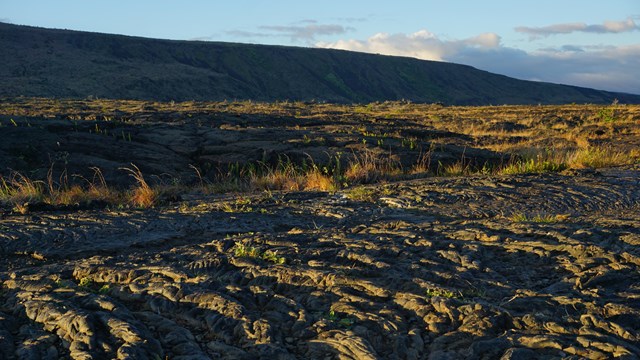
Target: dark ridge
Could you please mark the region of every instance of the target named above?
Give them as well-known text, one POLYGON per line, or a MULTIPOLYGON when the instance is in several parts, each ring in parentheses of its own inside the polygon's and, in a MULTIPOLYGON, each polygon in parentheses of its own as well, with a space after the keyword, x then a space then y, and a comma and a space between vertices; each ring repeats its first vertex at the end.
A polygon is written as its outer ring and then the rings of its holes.
POLYGON ((0 69, 0 97, 28 96, 77 98, 94 97, 167 101, 202 100, 214 101, 229 100, 273 101, 278 100, 312 100, 345 103, 356 103, 403 99, 417 102, 465 105, 512 104, 610 103, 616 98, 622 103, 640 103, 640 96, 564 85, 519 80, 457 64, 369 54, 337 50, 213 42, 161 40, 126 36, 40 28, 0 23, 0 69))

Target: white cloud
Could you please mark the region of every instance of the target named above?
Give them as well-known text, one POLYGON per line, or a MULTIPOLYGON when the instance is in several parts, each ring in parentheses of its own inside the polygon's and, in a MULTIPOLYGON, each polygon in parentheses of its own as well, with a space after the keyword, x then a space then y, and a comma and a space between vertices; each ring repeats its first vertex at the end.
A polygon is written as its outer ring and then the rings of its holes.
POLYGON ((484 70, 522 79, 567 84, 606 90, 640 94, 640 78, 635 76, 640 66, 640 44, 628 46, 586 46, 566 45, 559 48, 550 48, 529 52, 501 45, 499 36, 493 33, 487 33, 461 40, 443 40, 427 30, 421 30, 411 34, 394 34, 378 33, 365 40, 341 40, 333 43, 321 42, 315 45, 319 47, 339 49, 381 54, 413 57, 421 59, 443 61, 465 64, 484 70))
POLYGON ((495 51, 480 53, 472 51, 461 52, 452 56, 447 60, 471 65, 492 72, 529 80, 535 80, 573 85, 606 90, 640 94, 640 80, 634 75, 640 67, 640 44, 628 46, 593 48, 566 45, 557 49, 545 49, 530 53, 517 49, 502 47, 495 51))
POLYGON ((434 34, 426 30, 421 30, 411 34, 395 34, 379 33, 372 36, 366 40, 341 40, 332 43, 328 42, 321 42, 316 44, 316 47, 331 48, 381 54, 413 57, 421 59, 443 61, 448 56, 454 54, 466 47, 482 49, 483 48, 487 49, 499 47, 500 42, 500 38, 497 34, 489 33, 481 34, 475 37, 456 41, 445 41, 441 40, 434 34))
POLYGON ((599 33, 619 33, 639 30, 640 28, 631 17, 630 17, 622 21, 606 21, 602 24, 595 24, 589 25, 585 23, 571 23, 557 24, 541 27, 516 27, 515 31, 528 34, 530 35, 530 40, 532 40, 553 35, 562 34, 568 34, 574 32, 599 33))

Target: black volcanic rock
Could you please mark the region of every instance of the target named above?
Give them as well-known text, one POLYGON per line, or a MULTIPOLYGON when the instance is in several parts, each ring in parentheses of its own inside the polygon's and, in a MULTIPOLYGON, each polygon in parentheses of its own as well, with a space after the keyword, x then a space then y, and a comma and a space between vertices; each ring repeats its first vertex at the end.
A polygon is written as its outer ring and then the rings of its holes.
POLYGON ((640 103, 640 96, 569 86, 519 80, 456 64, 360 53, 337 50, 211 42, 175 41, 30 27, 0 23, 0 76, 2 97, 31 96, 76 98, 94 97, 151 100, 251 100, 264 101, 287 100, 311 100, 348 103, 406 99, 417 102, 469 105, 510 104, 610 103, 616 98, 622 103, 640 103))

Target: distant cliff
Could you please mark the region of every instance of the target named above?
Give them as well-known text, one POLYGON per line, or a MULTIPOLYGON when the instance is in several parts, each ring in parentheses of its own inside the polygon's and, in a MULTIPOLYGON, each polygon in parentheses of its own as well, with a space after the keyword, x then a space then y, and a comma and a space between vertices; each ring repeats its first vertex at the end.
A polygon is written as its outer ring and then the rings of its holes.
POLYGON ((86 97, 91 95, 96 97, 153 100, 221 100, 248 99, 260 101, 287 100, 313 100, 335 102, 367 102, 404 99, 418 102, 471 105, 506 104, 609 103, 617 98, 621 103, 640 103, 640 96, 569 86, 519 80, 456 64, 335 50, 228 43, 160 40, 125 36, 38 28, 0 23, 0 96, 86 97))

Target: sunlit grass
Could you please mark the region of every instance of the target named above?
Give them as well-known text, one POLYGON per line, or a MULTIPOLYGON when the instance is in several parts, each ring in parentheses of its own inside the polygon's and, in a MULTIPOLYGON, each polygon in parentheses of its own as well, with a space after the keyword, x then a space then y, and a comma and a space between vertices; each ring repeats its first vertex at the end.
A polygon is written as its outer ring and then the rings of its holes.
POLYGON ((0 201, 7 203, 17 204, 22 202, 35 201, 41 200, 44 196, 44 182, 32 180, 17 172, 13 172, 10 177, 7 178, 0 176, 0 201))
POLYGON ((615 149, 611 147, 589 147, 575 150, 567 149, 530 149, 522 155, 519 155, 498 171, 499 174, 508 175, 532 173, 557 172, 567 169, 602 168, 638 163, 640 159, 640 151, 635 149, 628 151, 615 149))
POLYGON ((121 201, 121 194, 111 188, 107 187, 103 177, 99 170, 95 169, 95 177, 94 182, 88 182, 88 185, 84 187, 78 184, 70 185, 65 180, 58 182, 53 181, 50 170, 46 183, 45 181, 33 180, 18 172, 14 172, 7 178, 0 176, 0 203, 12 205, 15 211, 22 213, 28 212, 28 204, 37 203, 44 203, 56 206, 65 205, 70 205, 87 204, 94 201, 102 201, 106 203, 117 203, 121 201))
POLYGON ((640 159, 640 150, 636 149, 628 151, 618 150, 611 147, 588 147, 583 149, 576 151, 568 156, 567 162, 569 167, 574 168, 600 168, 617 166, 637 163, 640 159))
MULTIPOLYGON (((64 113, 74 120, 95 120, 97 116, 114 116, 116 112, 134 116, 139 111, 179 112, 188 117, 206 114, 260 115, 323 120, 329 114, 339 119, 330 124, 342 132, 342 120, 347 121, 357 136, 358 143, 354 145, 348 131, 343 132, 347 145, 339 151, 352 152, 338 161, 334 159, 317 164, 310 158, 304 163, 290 161, 285 157, 276 164, 245 163, 216 176, 210 167, 202 173, 195 166, 198 184, 187 184, 172 191, 215 193, 243 193, 267 190, 286 191, 336 191, 347 188, 359 189, 357 185, 431 176, 481 176, 531 174, 561 171, 567 169, 599 168, 639 163, 640 150, 631 148, 640 134, 638 123, 640 106, 618 104, 603 105, 449 107, 433 104, 414 104, 404 101, 353 105, 297 102, 293 101, 266 103, 251 101, 221 102, 150 102, 94 99, 90 101, 75 100, 25 99, 0 109, 11 116, 29 116, 64 113), (479 158, 439 163, 437 159, 445 159, 435 144, 450 144, 491 150, 499 153, 491 162, 483 165, 479 158), (394 124, 411 123, 411 133, 393 128, 394 124), (414 135, 413 129, 429 129, 424 135, 414 135), (360 115, 356 124, 351 117, 354 113, 360 115), (369 142, 362 144, 358 141, 363 137, 369 142), (505 160, 497 161, 501 153, 505 160), (409 159, 418 157, 412 165, 409 159)), ((74 178, 71 184, 64 179, 35 179, 19 173, 11 173, 0 178, 0 203, 20 211, 29 211, 25 204, 41 202, 54 205, 84 204, 97 200, 110 204, 146 208, 161 204, 167 199, 166 186, 147 182, 153 174, 144 174, 133 164, 126 170, 134 180, 131 189, 111 188, 98 173, 90 181, 74 178)), ((302 137, 300 144, 315 144, 329 147, 328 137, 302 137)), ((348 195, 353 199, 370 200, 376 195, 367 190, 355 190, 348 195)), ((25 126, 24 121, 16 117, 17 121, 1 120, 0 126, 14 127, 25 126)))
POLYGON ((523 213, 513 213, 509 218, 512 222, 525 223, 555 223, 564 221, 568 219, 570 215, 562 214, 558 214, 554 215, 548 214, 536 214, 532 216, 529 216, 523 213))
POLYGON ((129 200, 134 206, 144 208, 149 208, 155 205, 158 199, 158 190, 150 186, 145 179, 140 169, 135 164, 131 164, 131 168, 121 168, 129 173, 135 180, 137 185, 132 189, 129 200))
POLYGON ((345 179, 352 183, 369 183, 399 175, 403 173, 402 167, 390 154, 386 155, 377 154, 370 151, 366 151, 355 156, 348 166, 344 174, 345 179))
POLYGON ((498 171, 499 173, 505 175, 509 175, 533 173, 558 172, 567 168, 567 166, 564 162, 556 161, 542 157, 538 157, 534 158, 524 159, 514 161, 498 171))

